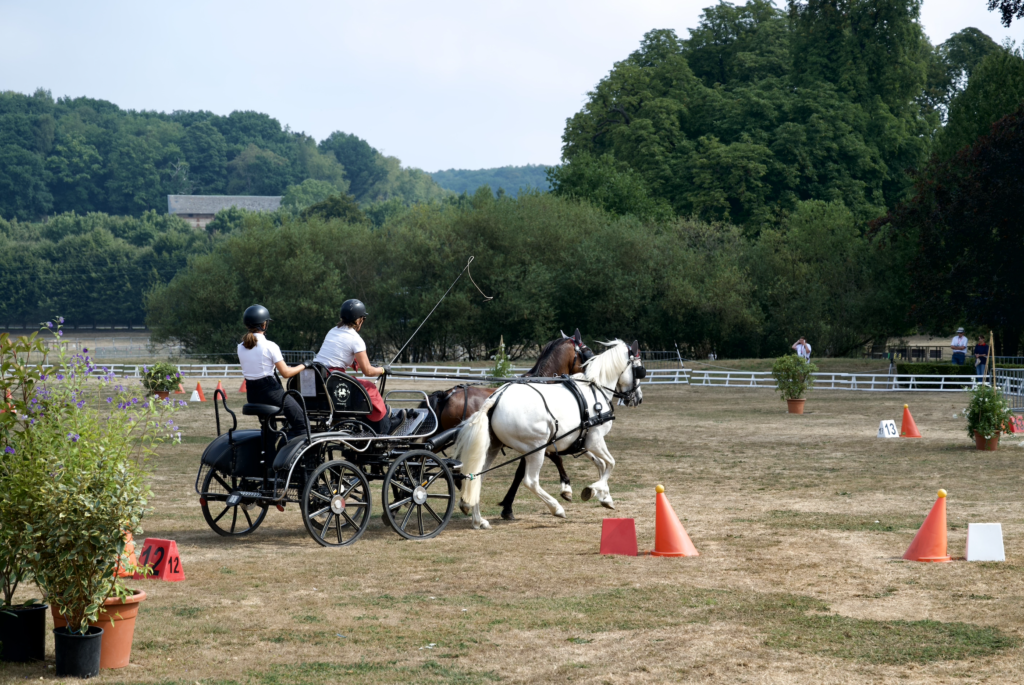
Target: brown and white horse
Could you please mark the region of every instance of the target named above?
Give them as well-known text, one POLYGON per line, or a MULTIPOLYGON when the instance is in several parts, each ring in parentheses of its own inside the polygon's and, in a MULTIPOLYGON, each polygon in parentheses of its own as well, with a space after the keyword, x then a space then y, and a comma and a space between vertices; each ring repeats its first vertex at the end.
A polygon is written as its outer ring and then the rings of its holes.
MULTIPOLYGON (((572 338, 562 334, 562 338, 551 341, 543 347, 535 365, 523 375, 531 377, 552 377, 582 373, 584 364, 595 355, 583 342, 580 332, 577 328, 572 338)), ((478 410, 497 389, 478 385, 460 385, 448 390, 436 391, 430 395, 428 401, 439 418, 440 425, 439 430, 446 430, 460 424, 478 410)), ((512 507, 515 497, 525 475, 526 461, 520 461, 511 485, 501 504, 503 520, 515 520, 512 507)), ((560 454, 549 454, 548 456, 558 469, 560 480, 560 496, 567 501, 572 501, 571 483, 560 454)))

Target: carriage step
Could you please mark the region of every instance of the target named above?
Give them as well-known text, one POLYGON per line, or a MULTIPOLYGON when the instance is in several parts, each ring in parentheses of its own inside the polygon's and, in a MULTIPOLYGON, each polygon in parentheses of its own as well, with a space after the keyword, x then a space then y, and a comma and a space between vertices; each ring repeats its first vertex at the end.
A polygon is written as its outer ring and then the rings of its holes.
POLYGON ((259 492, 247 491, 234 491, 227 497, 226 504, 229 506, 236 506, 244 499, 254 499, 262 497, 259 492))

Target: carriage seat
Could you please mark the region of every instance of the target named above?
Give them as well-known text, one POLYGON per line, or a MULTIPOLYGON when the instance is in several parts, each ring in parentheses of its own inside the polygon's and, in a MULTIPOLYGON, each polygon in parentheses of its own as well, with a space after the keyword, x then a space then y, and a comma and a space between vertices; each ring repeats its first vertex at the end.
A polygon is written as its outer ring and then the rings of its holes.
POLYGON ((261 418, 273 416, 280 413, 281 408, 273 405, 253 403, 247 403, 242 406, 242 414, 249 416, 256 416, 261 418))

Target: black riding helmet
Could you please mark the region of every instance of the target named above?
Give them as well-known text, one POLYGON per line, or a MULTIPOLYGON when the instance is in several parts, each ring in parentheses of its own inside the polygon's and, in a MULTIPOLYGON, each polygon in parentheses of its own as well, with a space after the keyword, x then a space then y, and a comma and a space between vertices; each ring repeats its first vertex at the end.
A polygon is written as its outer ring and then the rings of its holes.
POLYGON ((247 328, 261 327, 264 323, 272 320, 269 312, 267 308, 261 305, 252 305, 246 309, 243 315, 243 322, 247 328))
POLYGON ((344 302, 340 309, 340 318, 343 323, 352 324, 361 318, 367 317, 367 313, 365 305, 359 299, 349 299, 344 302))

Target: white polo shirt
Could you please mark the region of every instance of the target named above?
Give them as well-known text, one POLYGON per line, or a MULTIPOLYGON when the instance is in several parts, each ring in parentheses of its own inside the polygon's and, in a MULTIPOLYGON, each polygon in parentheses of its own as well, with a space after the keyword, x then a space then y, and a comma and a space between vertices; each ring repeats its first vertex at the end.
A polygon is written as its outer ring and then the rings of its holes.
POLYGON ((283 356, 278 345, 266 339, 262 333, 255 334, 258 343, 251 349, 246 349, 243 343, 238 343, 237 352, 245 380, 256 380, 273 375, 276 362, 283 361, 283 356))
POLYGON ((347 326, 333 328, 327 333, 318 353, 314 360, 329 367, 342 368, 349 368, 352 364, 357 353, 366 351, 366 346, 360 335, 353 329, 347 326))
POLYGON ((811 345, 805 342, 806 343, 800 344, 798 343, 795 348, 798 355, 806 360, 810 360, 812 350, 811 345))
POLYGON ((960 350, 954 349, 954 352, 965 352, 968 345, 968 340, 965 336, 961 335, 957 335, 952 339, 951 346, 952 348, 961 347, 965 348, 960 350))

